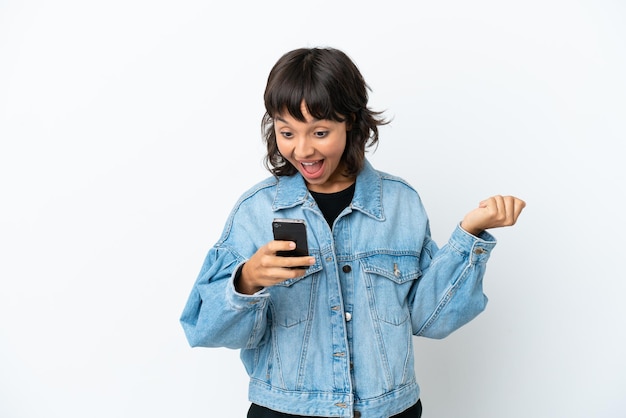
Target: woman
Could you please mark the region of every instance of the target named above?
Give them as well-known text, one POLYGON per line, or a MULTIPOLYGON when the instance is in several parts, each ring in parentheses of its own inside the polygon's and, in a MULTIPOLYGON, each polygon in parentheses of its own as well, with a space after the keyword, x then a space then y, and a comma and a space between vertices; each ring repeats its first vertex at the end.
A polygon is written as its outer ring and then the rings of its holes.
POLYGON ((241 359, 249 375, 250 418, 291 417, 421 417, 420 389, 415 378, 412 335, 441 339, 468 322, 484 309, 487 301, 481 286, 487 260, 496 241, 485 229, 514 225, 525 203, 514 196, 493 196, 483 201, 456 226, 447 244, 440 249, 431 238, 427 216, 417 192, 403 179, 375 170, 364 156, 367 148, 378 142, 378 126, 387 123, 380 114, 368 108, 368 87, 358 69, 346 54, 333 48, 305 48, 292 51, 281 57, 270 72, 265 93, 264 137, 267 147, 266 163, 273 176, 244 193, 228 218, 222 236, 208 254, 180 319, 191 346, 240 348, 241 359), (309 256, 285 257, 276 253, 296 248, 294 242, 273 240, 271 225, 274 218, 304 219, 308 235, 309 256))

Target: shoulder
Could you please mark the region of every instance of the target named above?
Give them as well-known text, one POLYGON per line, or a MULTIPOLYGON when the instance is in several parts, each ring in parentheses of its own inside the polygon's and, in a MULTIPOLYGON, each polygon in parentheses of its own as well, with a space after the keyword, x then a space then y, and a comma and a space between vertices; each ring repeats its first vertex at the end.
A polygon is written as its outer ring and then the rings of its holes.
POLYGON ((408 189, 414 192, 416 192, 415 188, 406 180, 404 178, 391 174, 382 171, 376 170, 382 182, 389 185, 395 185, 395 186, 408 189))
POLYGON ((382 200, 387 212, 391 210, 398 210, 404 213, 414 212, 418 217, 426 217, 426 211, 424 207, 424 203, 417 189, 408 181, 402 177, 378 170, 375 170, 380 179, 382 191, 382 200))
POLYGON ((396 194, 402 197, 407 198, 414 197, 419 199, 419 195, 417 191, 410 182, 403 178, 396 175, 391 174, 387 172, 375 169, 374 171, 380 180, 383 190, 387 195, 392 194, 396 194))
POLYGON ((422 206, 421 200, 417 192, 408 181, 398 176, 380 170, 374 169, 368 162, 357 178, 357 186, 352 206, 358 209, 376 219, 381 220, 389 216, 395 216, 401 214, 405 219, 410 212, 416 216, 421 216, 424 212, 422 206))
POLYGON ((276 191, 279 181, 276 177, 269 177, 257 183, 240 195, 231 212, 229 223, 237 214, 243 214, 243 216, 255 216, 260 212, 264 212, 271 209, 273 200, 275 199, 276 191))
POLYGON ((233 238, 233 234, 246 236, 248 234, 253 234, 256 226, 261 222, 270 217, 271 209, 271 205, 274 198, 276 186, 279 181, 274 177, 269 177, 257 183, 241 194, 231 211, 224 226, 218 245, 222 245, 228 240, 233 238))
POLYGON ((271 176, 257 183, 251 187, 243 193, 241 195, 235 205, 234 210, 235 210, 250 200, 261 199, 265 196, 269 196, 273 194, 278 183, 278 178, 271 176))
POLYGON ((384 188, 395 188, 399 190, 405 190, 408 192, 416 193, 416 191, 410 183, 403 178, 375 168, 367 159, 366 162, 359 176, 363 182, 370 184, 379 184, 384 188))

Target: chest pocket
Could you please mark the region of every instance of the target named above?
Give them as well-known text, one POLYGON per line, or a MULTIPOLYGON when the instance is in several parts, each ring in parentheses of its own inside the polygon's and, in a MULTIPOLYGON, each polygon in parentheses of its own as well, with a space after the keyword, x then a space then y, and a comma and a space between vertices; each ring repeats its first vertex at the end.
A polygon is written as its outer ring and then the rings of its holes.
POLYGON ((311 255, 315 256, 316 260, 315 264, 309 267, 305 275, 301 277, 278 283, 270 288, 270 300, 273 322, 277 325, 283 327, 291 327, 308 320, 312 317, 315 303, 315 299, 318 293, 317 289, 319 281, 319 273, 322 269, 322 265, 319 261, 319 254, 311 250, 311 255))
POLYGON ((403 323, 409 318, 410 314, 408 299, 412 284, 422 276, 419 267, 419 257, 415 255, 376 254, 361 259, 370 305, 374 307, 376 318, 381 321, 394 325, 399 325, 403 323))

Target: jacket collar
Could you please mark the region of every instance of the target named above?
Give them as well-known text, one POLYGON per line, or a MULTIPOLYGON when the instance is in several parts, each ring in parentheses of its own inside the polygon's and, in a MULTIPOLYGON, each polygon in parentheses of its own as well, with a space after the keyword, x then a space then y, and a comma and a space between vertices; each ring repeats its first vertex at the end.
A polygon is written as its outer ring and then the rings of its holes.
MULTIPOLYGON (((363 168, 357 176, 355 191, 350 207, 380 221, 384 220, 384 214, 382 202, 382 180, 380 175, 366 159, 363 168)), ((298 205, 310 206, 314 205, 314 201, 307 189, 304 179, 299 173, 289 176, 279 176, 274 201, 272 207, 274 211, 294 207, 298 205)))

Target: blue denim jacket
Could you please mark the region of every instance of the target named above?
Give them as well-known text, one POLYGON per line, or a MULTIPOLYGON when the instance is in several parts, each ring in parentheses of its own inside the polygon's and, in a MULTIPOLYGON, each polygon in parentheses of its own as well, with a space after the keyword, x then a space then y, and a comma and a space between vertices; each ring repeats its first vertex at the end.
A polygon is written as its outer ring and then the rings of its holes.
POLYGON ((272 409, 296 415, 331 417, 351 417, 356 410, 365 418, 381 418, 400 413, 419 400, 419 387, 415 379, 412 335, 443 338, 471 320, 484 309, 487 301, 481 287, 487 261, 496 241, 488 232, 476 238, 457 226, 446 245, 439 249, 430 236, 428 219, 417 192, 402 179, 375 170, 367 163, 358 176, 353 201, 337 218, 331 230, 299 174, 289 177, 271 178, 256 185, 240 198, 229 217, 221 237, 208 253, 181 317, 181 323, 191 346, 239 348, 242 361, 250 377, 249 400, 272 409), (309 251, 317 259, 303 277, 286 281, 252 295, 243 295, 235 291, 233 280, 237 269, 262 246, 273 239, 271 223, 274 218, 300 218, 306 221, 309 251))

